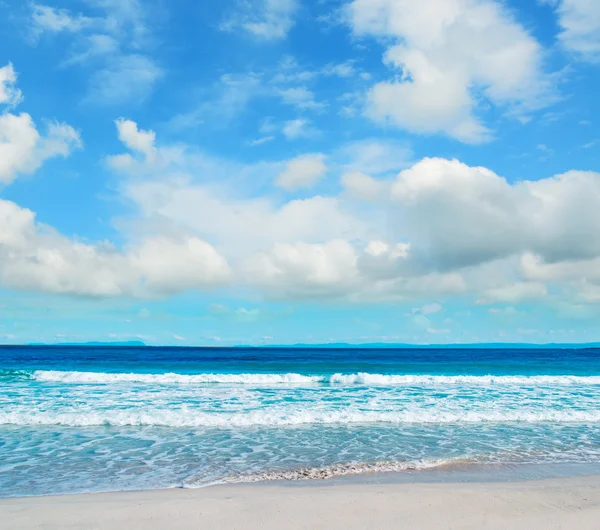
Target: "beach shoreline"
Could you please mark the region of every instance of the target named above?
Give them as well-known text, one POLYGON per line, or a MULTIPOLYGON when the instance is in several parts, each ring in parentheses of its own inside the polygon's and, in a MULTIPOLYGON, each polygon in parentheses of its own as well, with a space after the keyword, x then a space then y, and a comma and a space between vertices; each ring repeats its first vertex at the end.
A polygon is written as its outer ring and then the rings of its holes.
POLYGON ((513 482, 362 483, 356 482, 325 484, 321 481, 311 481, 310 487, 291 488, 280 482, 218 485, 195 489, 176 489, 11 498, 0 499, 0 528, 4 530, 49 529, 109 529, 118 528, 159 530, 165 528, 257 529, 304 528, 417 528, 425 530, 459 528, 464 529, 493 528, 598 529, 600 519, 600 475, 513 482))

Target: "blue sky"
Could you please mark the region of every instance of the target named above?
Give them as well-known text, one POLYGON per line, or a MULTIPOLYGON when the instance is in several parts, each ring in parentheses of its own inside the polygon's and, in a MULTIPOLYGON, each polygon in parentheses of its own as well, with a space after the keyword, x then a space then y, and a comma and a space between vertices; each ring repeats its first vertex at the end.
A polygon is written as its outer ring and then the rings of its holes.
POLYGON ((44 3, 6 0, 0 3, 0 334, 1 343, 143 340, 149 344, 208 345, 346 342, 579 342, 600 340, 600 131, 600 4, 587 0, 496 1, 492 0, 270 0, 206 2, 119 0, 54 0, 44 3))

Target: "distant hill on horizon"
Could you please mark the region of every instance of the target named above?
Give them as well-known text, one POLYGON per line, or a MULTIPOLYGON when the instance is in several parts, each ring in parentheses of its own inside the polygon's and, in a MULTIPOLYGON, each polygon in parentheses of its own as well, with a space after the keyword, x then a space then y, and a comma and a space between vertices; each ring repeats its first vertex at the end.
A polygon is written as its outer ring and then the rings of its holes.
POLYGON ((118 341, 112 342, 92 341, 87 342, 75 342, 53 343, 30 343, 25 346, 103 346, 126 347, 145 347, 149 346, 142 341, 118 341))

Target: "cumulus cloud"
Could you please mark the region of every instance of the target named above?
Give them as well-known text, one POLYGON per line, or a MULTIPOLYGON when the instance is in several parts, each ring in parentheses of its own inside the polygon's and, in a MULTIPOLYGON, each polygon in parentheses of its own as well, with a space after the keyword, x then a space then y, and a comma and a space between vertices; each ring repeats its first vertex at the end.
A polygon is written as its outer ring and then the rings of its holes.
POLYGON ((398 229, 412 244, 417 253, 423 256, 422 260, 432 262, 441 268, 459 268, 510 255, 518 248, 522 233, 514 217, 520 215, 519 206, 515 204, 511 186, 507 181, 485 168, 470 167, 455 160, 435 159, 425 159, 399 173, 392 187, 392 199, 398 203, 399 216, 398 229))
POLYGON ((310 244, 302 243, 288 244, 278 243, 268 252, 259 253, 248 258, 244 265, 244 271, 247 279, 252 283, 259 286, 277 297, 314 298, 344 296, 353 291, 359 283, 359 276, 356 264, 357 259, 355 249, 345 240, 334 240, 324 244, 310 244))
POLYGON ((354 0, 347 9, 349 23, 356 35, 378 37, 390 44, 384 55, 384 63, 397 74, 397 79, 378 83, 371 88, 367 96, 366 115, 377 121, 392 124, 416 133, 444 133, 461 141, 475 143, 490 140, 492 133, 477 115, 478 100, 482 97, 497 105, 515 107, 521 111, 537 107, 548 102, 549 85, 542 72, 540 46, 500 3, 492 0, 428 0, 417 2, 410 0, 354 0))
POLYGON ((225 31, 233 31, 241 29, 258 38, 269 40, 281 39, 287 36, 294 24, 294 16, 299 7, 297 0, 260 0, 251 4, 247 3, 240 3, 236 12, 230 15, 222 24, 221 29, 225 31))
MULTIPOLYGON (((0 183, 9 184, 20 175, 33 173, 48 159, 59 156, 66 157, 75 149, 81 147, 82 143, 78 132, 69 125, 56 122, 49 122, 45 136, 40 134, 31 116, 27 113, 14 114, 6 111, 0 114, 0 183)), ((0 103, 15 105, 22 100, 21 92, 15 87, 16 77, 11 63, 0 70, 0 103)))
POLYGON ((226 248, 231 255, 239 256, 257 249, 268 248, 275 242, 313 241, 322 242, 347 234, 360 235, 363 231, 363 222, 345 211, 339 199, 319 196, 289 201, 280 206, 268 198, 254 198, 237 199, 210 187, 197 183, 155 180, 145 182, 140 180, 127 183, 123 191, 140 209, 143 218, 150 220, 156 216, 180 226, 184 226, 218 243, 220 248, 226 248))
POLYGON ((192 289, 203 289, 224 285, 229 280, 230 272, 227 262, 211 245, 195 236, 175 237, 155 236, 146 239, 138 246, 129 251, 126 256, 133 261, 133 269, 140 278, 143 288, 152 294, 170 295, 192 289))
POLYGON ((181 236, 170 238, 163 236, 146 237, 139 243, 124 251, 119 251, 107 242, 92 244, 66 238, 49 227, 36 222, 34 213, 9 201, 0 200, 0 281, 4 287, 53 293, 100 297, 121 296, 149 297, 163 295, 170 295, 192 289, 203 289, 222 285, 228 281, 230 273, 226 260, 209 244, 194 236, 181 236))
POLYGON ((273 298, 337 298, 356 301, 468 296, 483 303, 518 303, 563 293, 591 303, 600 282, 599 198, 600 173, 575 171, 535 181, 510 182, 487 168, 469 166, 456 160, 426 158, 410 165, 391 179, 386 170, 395 166, 385 155, 380 166, 384 177, 374 178, 360 172, 344 171, 352 165, 343 148, 327 155, 329 170, 341 172, 343 192, 337 196, 316 196, 294 200, 240 193, 242 179, 280 180, 289 189, 312 185, 322 170, 322 155, 310 160, 319 163, 307 173, 290 171, 294 164, 263 164, 254 168, 215 162, 213 166, 194 166, 204 155, 183 146, 161 146, 153 132, 140 129, 136 123, 121 119, 117 123, 120 139, 130 152, 109 158, 110 165, 124 174, 122 193, 139 208, 140 222, 193 234, 218 248, 240 280, 273 298), (227 187, 226 181, 236 181, 236 189, 227 187))
POLYGON ((553 262, 546 262, 542 256, 527 252, 521 256, 520 263, 520 271, 523 277, 527 279, 542 282, 547 282, 574 281, 580 280, 600 284, 600 257, 596 257, 588 259, 568 259, 563 261, 553 262))
POLYGON ((373 253, 373 249, 381 246, 381 242, 370 242, 366 248, 358 248, 347 240, 335 239, 323 244, 296 243, 292 244, 276 244, 268 251, 256 253, 245 260, 242 268, 246 281, 260 288, 268 297, 304 299, 335 298, 345 299, 357 302, 371 302, 385 300, 402 300, 435 293, 443 295, 454 295, 463 294, 468 290, 464 280, 458 273, 428 273, 415 275, 397 268, 394 274, 380 275, 381 268, 373 265, 373 260, 382 260, 387 267, 391 261, 403 261, 407 259, 407 249, 401 246, 373 253), (367 267, 363 261, 366 255, 371 261, 367 267))
MULTIPOLYGON (((286 163, 259 164, 255 167, 242 166, 221 160, 211 160, 202 153, 182 146, 155 145, 150 158, 128 147, 132 151, 108 157, 107 164, 123 176, 121 191, 139 210, 140 222, 182 227, 216 244, 218 248, 227 250, 227 255, 239 257, 245 253, 268 248, 275 242, 287 243, 302 241, 321 243, 344 236, 359 237, 365 233, 364 222, 345 209, 341 198, 316 195, 305 199, 286 200, 282 203, 273 196, 249 197, 241 193, 244 179, 254 184, 259 177, 265 182, 274 181, 286 170, 286 163)), ((296 174, 291 171, 282 182, 291 186, 308 185, 310 180, 320 177, 324 166, 319 156, 309 157, 308 172, 296 174)), ((130 124, 128 128, 133 137, 151 134, 130 124)), ((131 138, 122 138, 131 144, 131 138)), ((307 169, 300 163, 300 169, 307 169)))
MULTIPOLYGON (((277 246, 268 253, 262 253, 254 270, 262 285, 268 283, 291 295, 291 290, 284 287, 284 279, 309 293, 320 289, 331 294, 347 288, 346 295, 352 298, 369 298, 385 292, 391 297, 407 296, 411 293, 420 292, 418 286, 430 285, 431 293, 441 292, 459 294, 471 293, 483 303, 519 303, 549 296, 548 282, 561 292, 576 290, 582 298, 591 301, 600 283, 600 215, 600 173, 574 171, 541 180, 511 183, 486 168, 470 167, 455 160, 425 159, 398 174, 391 186, 391 194, 378 196, 363 188, 357 195, 365 199, 375 200, 389 211, 388 223, 393 229, 387 240, 372 240, 363 246, 346 239, 330 247, 327 243, 277 246), (323 282, 310 279, 335 277, 318 275, 306 264, 314 262, 337 272, 330 291, 325 290, 323 282), (348 263, 342 268, 340 256, 344 256, 348 263), (256 273, 262 265, 264 274, 256 273)), ((373 182, 366 180, 368 188, 373 182)))
POLYGON ((600 255, 600 240, 597 236, 600 225, 600 217, 597 212, 600 189, 600 173, 573 171, 555 177, 532 181, 522 181, 514 184, 483 167, 470 167, 455 160, 425 159, 401 172, 392 186, 392 199, 401 205, 402 233, 412 243, 414 251, 424 260, 442 268, 459 268, 530 251, 550 261, 589 258, 600 255))
MULTIPOLYGON (((136 241, 120 251, 108 242, 92 244, 63 236, 48 226, 36 221, 35 213, 8 200, 0 200, 0 283, 8 288, 87 296, 129 296, 146 297, 170 295, 192 289, 204 289, 222 285, 229 280, 231 273, 228 263, 215 248, 196 235, 180 231, 168 234, 163 232, 144 233, 136 241)), ((82 144, 78 134, 69 124, 49 123, 45 136, 39 133, 30 115, 24 114, 0 114, 0 181, 9 184, 20 174, 33 173, 50 157, 65 156, 82 144)), ((122 119, 117 121, 119 139, 133 151, 142 154, 141 164, 151 164, 155 139, 154 132, 139 130, 134 122, 122 119)), ((169 160, 170 153, 167 149, 164 155, 169 160)), ((6 77, 14 82, 13 75, 6 77)), ((131 158, 130 165, 136 162, 131 158)))
POLYGON ((150 158, 155 153, 155 145, 156 135, 154 131, 144 131, 138 129, 137 123, 123 118, 120 118, 115 122, 117 127, 119 140, 126 146, 133 151, 139 152, 150 158))
POLYGON ((327 166, 324 161, 324 155, 320 154, 308 154, 293 159, 288 162, 283 172, 279 174, 275 182, 277 186, 289 191, 293 191, 303 188, 309 188, 315 185, 327 172, 327 166))

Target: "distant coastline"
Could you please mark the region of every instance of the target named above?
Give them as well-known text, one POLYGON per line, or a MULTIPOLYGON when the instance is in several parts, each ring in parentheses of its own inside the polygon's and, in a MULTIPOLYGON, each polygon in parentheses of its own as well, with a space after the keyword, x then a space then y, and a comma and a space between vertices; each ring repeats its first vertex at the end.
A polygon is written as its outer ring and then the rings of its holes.
POLYGON ((9 345, 12 346, 41 347, 55 346, 66 347, 68 346, 73 347, 148 347, 148 345, 141 341, 131 341, 111 342, 91 341, 89 342, 75 342, 53 343, 30 343, 22 345, 9 345))
POLYGON ((232 345, 152 345, 139 341, 104 342, 99 341, 91 341, 87 342, 37 343, 0 345, 0 347, 121 347, 170 348, 177 349, 188 348, 209 349, 235 348, 260 349, 577 349, 600 348, 600 342, 580 343, 471 343, 445 344, 421 344, 399 343, 321 343, 317 344, 301 343, 292 344, 232 345))

